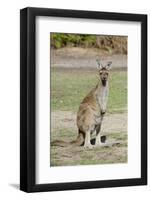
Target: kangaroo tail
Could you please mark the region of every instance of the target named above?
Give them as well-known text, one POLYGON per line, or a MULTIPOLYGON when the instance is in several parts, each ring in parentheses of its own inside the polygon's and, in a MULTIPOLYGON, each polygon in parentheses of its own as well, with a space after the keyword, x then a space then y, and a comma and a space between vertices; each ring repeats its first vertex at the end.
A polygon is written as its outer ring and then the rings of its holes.
POLYGON ((55 140, 51 142, 51 145, 54 146, 66 147, 71 146, 82 146, 84 143, 84 138, 83 131, 82 133, 79 129, 79 133, 76 139, 77 140, 70 141, 72 142, 68 142, 61 140, 55 140))
POLYGON ((71 143, 60 140, 55 140, 51 142, 51 146, 55 146, 66 147, 70 145, 70 144, 71 143))

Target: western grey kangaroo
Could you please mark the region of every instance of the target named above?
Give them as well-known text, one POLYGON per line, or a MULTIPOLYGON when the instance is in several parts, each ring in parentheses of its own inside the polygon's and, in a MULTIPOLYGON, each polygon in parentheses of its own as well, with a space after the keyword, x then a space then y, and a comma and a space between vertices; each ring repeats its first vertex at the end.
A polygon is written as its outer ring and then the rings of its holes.
POLYGON ((103 141, 105 137, 101 139, 101 126, 106 109, 109 91, 109 82, 108 84, 109 71, 111 67, 112 62, 108 62, 106 65, 102 65, 102 63, 98 60, 97 60, 99 79, 98 83, 95 88, 91 90, 88 94, 83 100, 80 105, 79 108, 77 115, 78 136, 76 140, 69 142, 62 141, 60 140, 56 140, 51 142, 51 145, 60 146, 67 146, 71 145, 78 146, 84 145, 84 148, 92 148, 95 146, 101 146, 103 141), (94 133, 96 136, 95 141, 95 145, 91 145, 91 135, 94 133))

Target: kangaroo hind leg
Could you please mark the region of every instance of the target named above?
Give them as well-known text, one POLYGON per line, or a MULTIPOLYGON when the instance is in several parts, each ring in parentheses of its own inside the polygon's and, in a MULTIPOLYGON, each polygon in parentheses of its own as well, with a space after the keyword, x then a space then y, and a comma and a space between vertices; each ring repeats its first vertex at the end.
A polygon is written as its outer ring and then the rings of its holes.
POLYGON ((104 138, 101 139, 101 126, 103 118, 102 117, 101 123, 97 125, 96 130, 96 135, 95 146, 97 147, 98 146, 102 146, 103 143, 105 143, 106 139, 105 135, 104 138))
POLYGON ((85 135, 84 148, 92 149, 93 147, 93 146, 90 141, 91 137, 90 139, 91 135, 91 131, 89 130, 87 131, 86 131, 85 135))

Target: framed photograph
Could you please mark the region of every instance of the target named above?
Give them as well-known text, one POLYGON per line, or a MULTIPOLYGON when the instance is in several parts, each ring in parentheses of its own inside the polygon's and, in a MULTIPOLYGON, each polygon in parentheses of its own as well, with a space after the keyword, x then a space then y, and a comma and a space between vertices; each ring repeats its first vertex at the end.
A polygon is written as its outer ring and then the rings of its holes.
POLYGON ((139 14, 133 14, 70 10, 39 8, 25 8, 20 11, 20 189, 27 192, 32 192, 65 190, 143 185, 147 185, 147 15, 139 14))

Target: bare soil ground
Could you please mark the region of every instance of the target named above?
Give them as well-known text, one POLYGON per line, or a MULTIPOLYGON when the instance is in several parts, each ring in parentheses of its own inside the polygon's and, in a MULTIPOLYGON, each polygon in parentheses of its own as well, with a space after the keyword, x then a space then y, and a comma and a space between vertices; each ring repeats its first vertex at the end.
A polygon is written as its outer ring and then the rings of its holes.
MULTIPOLYGON (((102 125, 102 133, 107 135, 108 134, 114 132, 119 133, 128 131, 127 130, 127 113, 118 113, 114 114, 106 114, 104 117, 102 125)), ((65 129, 69 129, 68 128, 73 130, 74 128, 76 131, 76 113, 68 111, 55 111, 57 112, 52 112, 51 115, 52 120, 51 125, 52 123, 51 129, 52 131, 59 130, 60 127, 65 129)))
POLYGON ((95 68, 96 66, 96 59, 100 59, 103 61, 101 62, 108 61, 112 61, 112 65, 113 69, 123 68, 127 68, 127 55, 123 54, 115 54, 113 55, 109 53, 107 53, 101 50, 92 48, 93 49, 88 48, 84 48, 72 47, 73 48, 69 48, 53 49, 51 51, 51 58, 54 58, 51 60, 51 64, 53 67, 70 68, 95 68))
MULTIPOLYGON (((107 114, 104 118, 102 126, 102 134, 107 136, 108 141, 112 140, 122 142, 119 145, 111 147, 102 147, 96 148, 89 150, 84 150, 83 147, 51 147, 51 166, 65 166, 70 165, 93 164, 103 164, 120 163, 127 162, 127 113, 120 113, 118 114, 107 114)), ((59 139, 67 141, 71 141, 77 137, 76 114, 72 112, 66 111, 58 111, 52 112, 51 119, 52 119, 51 124, 52 124, 51 129, 52 133, 51 140, 59 139)))

